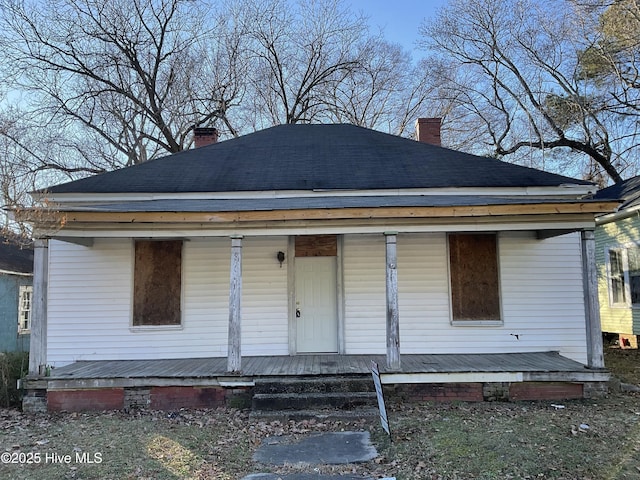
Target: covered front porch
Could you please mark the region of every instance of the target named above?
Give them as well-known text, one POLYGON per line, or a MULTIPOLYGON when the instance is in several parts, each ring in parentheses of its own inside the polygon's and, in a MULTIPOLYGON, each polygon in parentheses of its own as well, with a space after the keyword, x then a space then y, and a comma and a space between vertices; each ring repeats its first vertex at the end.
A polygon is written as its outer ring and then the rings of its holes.
POLYGON ((45 377, 27 377, 23 384, 29 392, 46 392, 45 403, 47 410, 128 409, 134 406, 156 409, 168 409, 233 405, 232 399, 239 394, 250 399, 266 385, 298 385, 299 392, 305 392, 311 383, 313 389, 324 383, 358 382, 370 391, 372 361, 378 363, 382 382, 389 391, 403 399, 423 401, 544 400, 579 398, 596 396, 606 389, 609 373, 603 369, 591 369, 580 363, 562 356, 556 352, 529 352, 523 353, 455 354, 403 354, 401 370, 390 369, 385 365, 386 355, 348 355, 322 354, 290 356, 259 356, 243 357, 243 374, 228 374, 226 357, 177 359, 79 361, 53 370, 45 377))
POLYGON ((25 381, 31 386, 36 382, 43 382, 50 389, 128 387, 162 385, 252 386, 256 380, 265 377, 285 377, 359 375, 370 374, 372 361, 379 364, 382 382, 387 384, 410 383, 499 382, 555 381, 560 382, 600 382, 608 380, 610 374, 604 369, 590 369, 580 363, 562 356, 555 352, 532 352, 526 353, 454 354, 430 354, 402 355, 402 369, 390 371, 385 365, 385 355, 333 355, 263 356, 243 357, 243 375, 229 375, 227 371, 227 358, 212 358, 79 361, 69 365, 51 370, 50 376, 25 381))
POLYGON ((298 390, 304 393, 311 381, 314 386, 355 381, 370 391, 372 361, 378 363, 382 382, 388 390, 403 400, 416 401, 469 401, 558 400, 595 397, 605 392, 609 374, 605 369, 591 369, 556 352, 529 352, 523 353, 455 354, 403 355, 401 371, 385 367, 385 355, 315 355, 243 357, 243 374, 229 375, 226 357, 153 360, 110 360, 80 361, 55 369, 47 377, 27 377, 23 385, 34 398, 27 397, 25 402, 37 404, 48 410, 115 410, 139 407, 163 410, 190 408, 233 406, 233 398, 239 393, 249 400, 266 385, 298 385, 298 390))

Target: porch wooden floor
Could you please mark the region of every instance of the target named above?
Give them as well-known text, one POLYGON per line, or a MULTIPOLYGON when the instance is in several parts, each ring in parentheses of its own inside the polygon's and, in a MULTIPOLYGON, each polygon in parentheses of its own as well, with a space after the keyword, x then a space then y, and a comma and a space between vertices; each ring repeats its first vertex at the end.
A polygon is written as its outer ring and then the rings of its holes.
MULTIPOLYGON (((555 352, 537 352, 533 353, 401 355, 402 371, 395 374, 499 373, 507 372, 541 374, 547 373, 573 374, 579 375, 590 371, 582 364, 562 356, 555 352)), ((53 369, 48 380, 60 380, 146 378, 188 378, 195 379, 225 377, 231 376, 226 372, 227 358, 201 358, 154 360, 113 360, 79 361, 63 367, 53 369)), ((370 374, 372 360, 377 362, 383 375, 386 371, 386 360, 384 355, 301 355, 297 356, 266 356, 242 358, 242 377, 264 377, 370 374)))

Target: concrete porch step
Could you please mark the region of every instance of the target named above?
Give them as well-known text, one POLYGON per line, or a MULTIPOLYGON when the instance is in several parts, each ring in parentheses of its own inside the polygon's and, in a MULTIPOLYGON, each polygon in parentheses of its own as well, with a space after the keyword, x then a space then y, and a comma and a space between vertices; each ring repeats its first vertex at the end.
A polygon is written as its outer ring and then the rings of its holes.
POLYGON ((355 407, 375 405, 376 400, 376 396, 374 392, 321 392, 299 393, 257 393, 253 395, 252 406, 253 410, 271 411, 276 410, 299 410, 323 408, 349 409, 355 407))
POLYGON ((351 421, 364 420, 376 422, 379 416, 379 411, 377 407, 368 407, 364 406, 345 410, 323 408, 319 409, 289 410, 254 410, 249 414, 250 418, 256 419, 269 422, 276 421, 286 422, 289 421, 315 420, 319 422, 351 421))
POLYGON ((329 376, 313 377, 275 378, 264 377, 256 380, 254 390, 255 394, 301 393, 333 393, 356 392, 374 392, 375 388, 372 379, 370 375, 351 375, 349 376, 329 376))

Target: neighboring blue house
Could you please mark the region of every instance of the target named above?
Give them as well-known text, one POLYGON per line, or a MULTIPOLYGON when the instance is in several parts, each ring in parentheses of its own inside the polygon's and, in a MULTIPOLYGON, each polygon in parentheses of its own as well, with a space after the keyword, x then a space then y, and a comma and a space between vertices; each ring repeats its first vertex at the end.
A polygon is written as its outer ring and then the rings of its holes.
POLYGON ((0 240, 0 352, 21 351, 29 351, 30 337, 31 306, 33 275, 33 247, 25 246, 8 237, 2 236, 0 240))

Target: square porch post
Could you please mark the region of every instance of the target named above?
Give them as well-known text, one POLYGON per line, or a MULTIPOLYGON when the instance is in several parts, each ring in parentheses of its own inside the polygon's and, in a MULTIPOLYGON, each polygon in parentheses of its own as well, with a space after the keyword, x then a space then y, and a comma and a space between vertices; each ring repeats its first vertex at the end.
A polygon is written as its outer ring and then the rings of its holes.
POLYGON ((47 358, 47 312, 48 278, 48 239, 35 239, 34 244, 33 292, 32 302, 29 364, 29 375, 45 375, 44 370, 47 358))
POLYGON ((397 265, 397 232, 385 232, 386 242, 386 315, 387 351, 386 357, 387 363, 387 369, 390 371, 399 371, 401 368, 398 300, 397 265))
POLYGON ((232 236, 230 272, 229 317, 227 368, 228 372, 241 372, 241 311, 242 277, 242 236, 232 236))
POLYGON ((583 273, 586 330, 587 344, 587 367, 592 368, 604 368, 603 346, 598 295, 598 289, 596 265, 595 252, 595 239, 594 230, 583 230, 581 234, 583 273))

